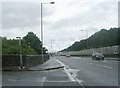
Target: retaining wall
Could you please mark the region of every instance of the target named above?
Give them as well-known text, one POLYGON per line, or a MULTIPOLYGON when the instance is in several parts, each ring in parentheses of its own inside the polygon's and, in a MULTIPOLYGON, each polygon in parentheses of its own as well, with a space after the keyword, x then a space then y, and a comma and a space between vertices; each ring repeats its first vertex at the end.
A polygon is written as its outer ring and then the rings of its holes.
MULTIPOLYGON (((17 68, 16 69, 20 66, 20 56, 18 55, 2 55, 2 69, 5 70, 3 69, 8 69, 8 70, 13 68, 17 68)), ((23 62, 23 66, 26 68, 27 68, 41 64, 42 64, 41 55, 23 55, 22 58, 23 62)), ((44 55, 43 59, 44 57, 44 61, 42 62, 45 62, 50 59, 49 55, 47 54, 45 55, 44 55)))
POLYGON ((87 50, 76 51, 64 52, 61 53, 61 55, 68 55, 66 54, 73 56, 91 56, 93 52, 94 54, 95 52, 104 54, 105 56, 112 57, 118 57, 120 53, 120 46, 118 45, 114 46, 106 47, 99 48, 87 49, 89 50, 85 49, 87 50))

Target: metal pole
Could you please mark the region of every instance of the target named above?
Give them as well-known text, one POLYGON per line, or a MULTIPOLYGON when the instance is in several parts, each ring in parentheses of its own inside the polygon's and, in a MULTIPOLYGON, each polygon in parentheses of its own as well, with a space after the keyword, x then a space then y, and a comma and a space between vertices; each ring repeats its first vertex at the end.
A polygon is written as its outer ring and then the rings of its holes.
POLYGON ((88 51, 89 47, 88 42, 88 31, 86 29, 86 33, 87 41, 87 52, 89 57, 89 51, 88 53, 89 49, 88 51))
MULTIPOLYGON (((86 36, 87 44, 86 42, 87 50, 88 55, 89 55, 88 50, 89 46, 88 41, 88 32, 89 31, 85 30, 86 31, 86 36)), ((84 31, 84 30, 80 30, 83 31, 84 31)))
POLYGON ((89 48, 88 41, 88 33, 86 29, 86 33, 87 41, 87 50, 89 48))
POLYGON ((23 63, 22 58, 22 51, 21 42, 21 38, 19 38, 20 51, 20 67, 22 71, 23 67, 23 64, 22 61, 23 63))
POLYGON ((22 50, 21 41, 21 37, 15 37, 19 39, 19 43, 20 53, 20 69, 22 70, 23 69, 23 65, 22 54, 22 50))
POLYGON ((86 30, 80 30, 82 31, 86 31, 86 37, 87 41, 86 46, 87 44, 87 50, 89 48, 88 41, 88 31, 86 30))
POLYGON ((43 8, 43 4, 54 4, 54 2, 51 2, 47 3, 41 3, 41 37, 42 45, 41 50, 42 58, 41 56, 42 62, 43 63, 44 63, 44 59, 43 56, 44 58, 43 53, 44 53, 43 50, 43 10, 42 12, 43 8))
POLYGON ((42 40, 41 50, 42 58, 41 56, 42 63, 44 63, 43 60, 43 22, 42 18, 43 20, 42 8, 42 2, 41 4, 41 42, 42 40))

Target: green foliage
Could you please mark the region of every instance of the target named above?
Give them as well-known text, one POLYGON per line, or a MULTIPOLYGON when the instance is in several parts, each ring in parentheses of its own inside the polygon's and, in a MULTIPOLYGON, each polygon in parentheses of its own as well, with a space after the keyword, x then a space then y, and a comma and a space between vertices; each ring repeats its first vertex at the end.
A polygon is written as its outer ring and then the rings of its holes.
MULTIPOLYGON (((41 54, 41 50, 42 44, 38 37, 32 32, 29 32, 21 41, 22 49, 21 47, 22 51, 22 54, 29 55, 41 54)), ((20 52, 19 40, 13 39, 8 39, 4 37, 2 39, 2 54, 19 54, 20 52)), ((46 53, 47 51, 47 50, 44 46, 43 48, 43 52, 46 53)))
MULTIPOLYGON (((20 52, 19 41, 17 40, 13 40, 15 39, 11 40, 12 39, 8 40, 6 39, 8 38, 2 38, 2 54, 19 54, 20 52)), ((25 44, 22 42, 22 54, 37 54, 34 49, 30 48, 25 44)))
POLYGON ((0 35, 0 56, 2 53, 2 37, 0 35))
MULTIPOLYGON (((88 38, 88 47, 89 49, 92 48, 106 47, 109 46, 120 45, 120 43, 118 39, 120 38, 120 36, 117 34, 120 34, 120 28, 111 28, 110 30, 102 29, 98 32, 97 32, 93 35, 88 38)), ((83 40, 79 41, 81 42, 76 42, 72 45, 66 49, 62 50, 63 51, 77 51, 87 49, 87 39, 83 40)))
MULTIPOLYGON (((32 48, 39 54, 41 54, 42 43, 39 39, 33 32, 29 32, 24 38, 23 36, 23 40, 27 43, 26 44, 32 48)), ((43 53, 45 54, 47 50, 44 46, 43 49, 43 53)))

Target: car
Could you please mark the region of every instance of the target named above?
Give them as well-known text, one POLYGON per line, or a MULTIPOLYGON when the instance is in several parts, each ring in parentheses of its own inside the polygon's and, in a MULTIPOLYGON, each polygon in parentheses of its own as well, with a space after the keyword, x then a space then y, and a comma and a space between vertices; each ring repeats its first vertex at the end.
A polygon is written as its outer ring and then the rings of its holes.
POLYGON ((92 56, 92 60, 104 60, 104 55, 101 53, 93 53, 92 56))

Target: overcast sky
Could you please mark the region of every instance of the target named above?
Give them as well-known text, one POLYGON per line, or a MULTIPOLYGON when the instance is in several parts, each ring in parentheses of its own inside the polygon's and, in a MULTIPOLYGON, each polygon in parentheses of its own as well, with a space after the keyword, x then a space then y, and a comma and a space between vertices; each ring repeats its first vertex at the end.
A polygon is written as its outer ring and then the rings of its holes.
POLYGON ((53 1, 56 3, 54 4, 44 4, 43 7, 43 23, 44 29, 43 27, 44 33, 44 46, 46 46, 49 50, 50 51, 57 51, 65 48, 69 46, 75 42, 75 41, 79 41, 86 38, 86 32, 80 30, 86 30, 88 31, 88 35, 90 36, 96 32, 103 28, 108 29, 112 27, 118 27, 118 2, 119 0, 42 0, 44 1, 36 0, 2 0, 2 15, 2 19, 0 16, 0 20, 2 20, 2 22, 0 22, 1 25, 2 23, 2 30, 1 35, 5 37, 13 39, 14 38, 16 38, 16 36, 21 36, 21 37, 25 36, 28 32, 32 31, 33 32, 39 37, 40 37, 40 3, 43 2, 48 2, 53 1))

